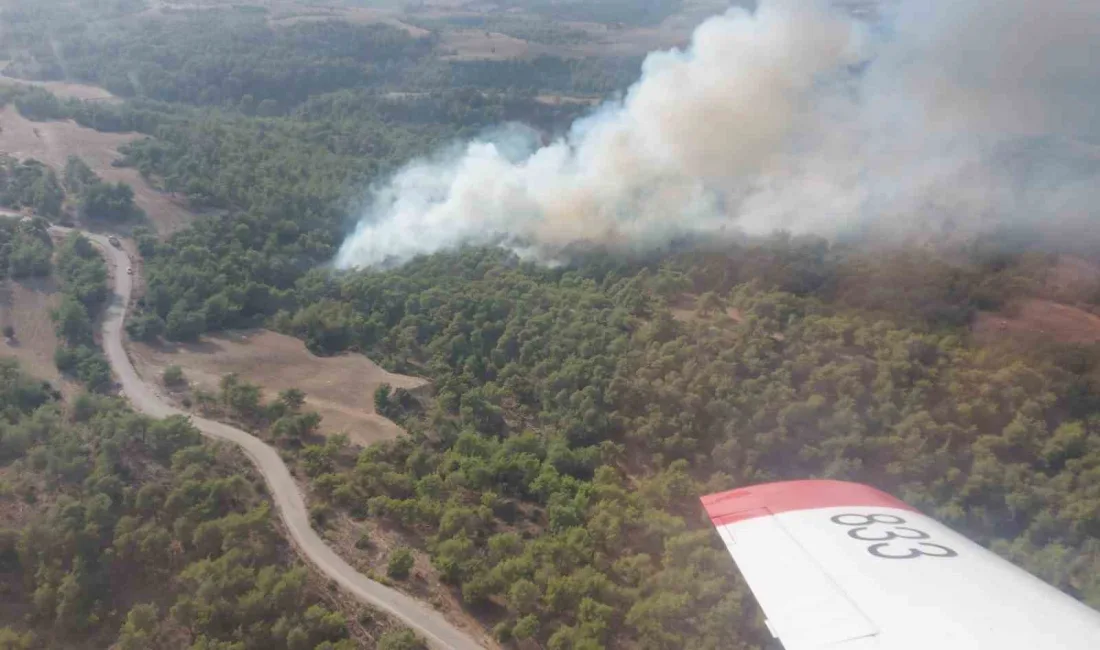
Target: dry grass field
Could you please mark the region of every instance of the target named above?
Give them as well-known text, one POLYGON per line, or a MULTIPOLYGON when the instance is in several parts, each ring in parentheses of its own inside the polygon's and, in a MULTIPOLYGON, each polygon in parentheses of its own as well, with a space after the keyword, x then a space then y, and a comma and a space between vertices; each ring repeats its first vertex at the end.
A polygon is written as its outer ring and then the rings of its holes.
POLYGON ((147 381, 158 381, 164 369, 171 365, 180 365, 191 384, 215 392, 222 377, 231 373, 264 388, 266 398, 274 398, 279 391, 294 387, 306 392, 308 406, 323 415, 321 430, 327 435, 346 433, 353 443, 363 445, 394 438, 401 434, 399 426, 374 412, 373 395, 376 388, 384 383, 397 387, 411 389, 426 384, 422 379, 389 373, 362 355, 351 354, 334 357, 318 357, 309 352, 301 340, 266 330, 253 330, 209 336, 197 344, 168 345, 131 344, 131 355, 138 370, 147 381))
POLYGON ((63 378, 54 364, 54 354, 59 342, 49 313, 60 303, 60 294, 56 282, 52 277, 0 281, 0 327, 13 326, 16 335, 10 340, 0 337, 0 355, 17 359, 25 371, 35 377, 48 381, 65 395, 70 396, 79 392, 79 385, 63 378))
POLYGON ((155 189, 134 169, 114 167, 110 164, 119 157, 118 148, 124 144, 144 136, 137 134, 104 133, 80 126, 72 121, 33 122, 24 117, 12 105, 0 110, 0 151, 19 159, 34 158, 62 173, 69 154, 79 156, 100 176, 110 182, 125 182, 134 189, 136 204, 146 212, 151 222, 161 234, 174 232, 186 226, 195 216, 184 205, 182 201, 155 189))

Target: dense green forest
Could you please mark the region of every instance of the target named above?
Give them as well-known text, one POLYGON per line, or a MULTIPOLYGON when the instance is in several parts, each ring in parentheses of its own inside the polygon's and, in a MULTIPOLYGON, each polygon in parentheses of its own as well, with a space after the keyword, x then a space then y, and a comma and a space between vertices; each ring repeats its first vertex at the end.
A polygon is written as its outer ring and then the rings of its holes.
MULTIPOLYGON (((212 105, 266 118, 284 114, 311 97, 343 89, 363 89, 428 92, 468 88, 515 93, 553 92, 606 94, 626 88, 637 75, 641 60, 634 57, 566 58, 543 56, 530 60, 492 61, 446 60, 438 56, 435 36, 416 37, 389 25, 355 25, 336 20, 295 22, 284 26, 268 24, 266 14, 232 8, 175 13, 171 17, 135 18, 105 28, 101 21, 58 29, 51 15, 17 21, 17 48, 4 74, 33 79, 75 80, 100 85, 118 95, 197 105, 212 105)), ((554 32, 553 27, 529 28, 530 36, 554 32)), ((538 18, 522 24, 538 25, 538 18)))
POLYGON ((0 206, 10 210, 20 210, 26 207, 39 215, 47 217, 56 217, 60 215, 65 193, 54 171, 38 161, 30 159, 21 162, 6 156, 0 161, 0 206))
POLYGON ((53 243, 47 231, 48 223, 44 219, 38 218, 27 220, 17 217, 0 218, 0 271, 5 277, 17 279, 47 276, 52 272, 53 243))
MULTIPOLYGON (((473 609, 501 619, 500 638, 537 636, 554 649, 632 644, 645 648, 729 647, 730 638, 751 646, 758 638, 738 580, 697 505, 698 494, 756 482, 812 476, 859 480, 890 490, 1093 604, 1099 604, 1100 507, 1093 478, 1100 463, 1096 350, 1052 347, 1036 354, 971 347, 960 325, 969 311, 1028 281, 997 264, 959 269, 917 255, 925 298, 891 321, 881 318, 885 306, 857 286, 876 281, 859 273, 879 260, 830 252, 822 242, 783 239, 758 247, 636 266, 607 260, 554 271, 518 264, 506 254, 477 250, 428 258, 392 272, 307 276, 297 285, 297 311, 280 314, 273 322, 322 353, 357 348, 395 368, 429 374, 437 394, 420 412, 403 416, 410 437, 366 450, 355 460, 314 478, 333 504, 400 526, 431 554, 433 563, 473 609), (686 293, 702 296, 693 318, 675 318, 667 302, 686 293), (726 313, 736 307, 740 324, 726 313)), ((1022 255, 1011 268, 1028 268, 1022 255)))
POLYGON ((71 197, 78 199, 78 212, 81 217, 94 220, 99 219, 115 222, 138 220, 144 218, 144 214, 134 203, 133 189, 127 184, 119 182, 113 184, 105 182, 79 157, 69 156, 63 175, 65 187, 71 197))
MULTIPOLYGON (((115 647, 121 650, 144 650, 148 648, 334 650, 357 647, 344 614, 335 610, 280 536, 259 481, 241 472, 243 461, 223 448, 201 443, 199 435, 182 416, 158 422, 133 413, 117 398, 82 396, 66 407, 48 385, 25 376, 12 361, 0 361, 0 406, 4 421, 0 438, 0 506, 8 515, 0 529, 0 585, 5 605, 0 610, 0 645, 14 649, 115 647)), ((367 612, 355 612, 355 626, 380 641, 378 647, 401 648, 402 632, 387 633, 367 612)))
POLYGON ((73 233, 66 238, 57 253, 57 268, 62 294, 61 303, 51 314, 60 344, 54 354, 55 362, 59 370, 77 378, 91 391, 106 392, 111 386, 111 370, 106 359, 98 348, 95 339, 95 325, 110 293, 107 283, 108 274, 104 260, 91 242, 80 233, 73 233))
POLYGON ((58 53, 70 78, 94 82, 121 96, 140 95, 160 100, 204 104, 237 104, 243 112, 272 116, 312 95, 364 84, 373 77, 373 70, 400 62, 406 65, 429 53, 433 45, 430 40, 413 38, 397 28, 382 25, 356 26, 341 22, 305 22, 278 29, 267 27, 266 16, 215 11, 198 12, 176 20, 147 20, 105 38, 93 33, 64 41, 58 53))

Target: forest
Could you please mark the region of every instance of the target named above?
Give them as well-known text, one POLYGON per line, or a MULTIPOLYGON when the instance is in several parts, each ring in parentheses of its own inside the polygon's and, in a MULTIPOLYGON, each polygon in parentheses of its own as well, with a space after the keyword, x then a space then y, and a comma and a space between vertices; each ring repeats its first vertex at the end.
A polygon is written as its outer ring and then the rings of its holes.
POLYGON ((0 272, 6 278, 17 279, 48 276, 52 271, 53 243, 47 231, 48 223, 43 219, 24 220, 17 217, 0 218, 0 272))
POLYGON ((600 258, 563 271, 514 264, 505 253, 475 250, 423 259, 399 270, 333 277, 315 273, 298 282, 297 309, 276 315, 274 324, 324 353, 357 348, 395 368, 432 376, 436 397, 411 413, 392 412, 411 432, 402 441, 373 447, 314 480, 335 505, 389 521, 419 541, 442 576, 460 590, 465 603, 493 619, 500 639, 536 637, 551 647, 727 648, 730 638, 751 648, 762 639, 740 583, 696 504, 698 495, 757 482, 815 476, 859 480, 891 491, 1093 604, 1099 604, 1100 508, 1094 479, 1100 458, 1095 348, 1055 347, 1035 351, 982 349, 968 344, 963 313, 999 295, 989 287, 1026 285, 1025 258, 1006 268, 974 266, 958 299, 960 269, 937 288, 937 260, 919 260, 926 309, 884 317, 883 307, 850 287, 866 259, 832 258, 823 242, 780 239, 762 246, 635 265, 600 258), (691 318, 677 317, 668 304, 686 293, 701 297, 691 318))
POLYGON ((91 391, 106 392, 112 383, 110 366, 95 342, 95 325, 110 293, 107 283, 108 274, 105 262, 90 240, 78 233, 71 233, 56 252, 58 278, 62 291, 61 303, 50 313, 60 344, 54 355, 55 364, 62 372, 77 378, 91 391))
POLYGON ((40 162, 32 159, 18 161, 6 156, 0 162, 0 206, 13 211, 28 209, 39 215, 46 217, 56 217, 60 216, 65 193, 55 172, 40 162))
POLYGON ((77 212, 80 217, 91 220, 104 220, 116 222, 134 221, 144 219, 145 215, 134 203, 134 192, 130 186, 122 182, 112 183, 105 182, 82 160, 76 156, 69 156, 63 175, 64 184, 69 196, 77 201, 77 212))
MULTIPOLYGON (((423 257, 396 269, 337 272, 329 264, 363 205, 366 189, 414 159, 507 121, 524 120, 552 138, 586 107, 538 101, 543 90, 603 97, 627 87, 640 62, 627 58, 458 61, 439 56, 437 35, 421 40, 388 26, 316 21, 274 27, 254 11, 185 12, 162 22, 134 16, 140 3, 117 2, 115 27, 92 30, 66 18, 57 51, 32 33, 50 10, 29 7, 11 17, 20 46, 8 74, 93 81, 127 98, 119 104, 62 100, 42 90, 3 90, 3 97, 32 119, 71 119, 89 128, 146 135, 121 149, 119 161, 206 214, 170 237, 136 227, 146 286, 126 329, 138 341, 197 341, 211 331, 264 326, 297 337, 316 355, 363 353, 389 370, 431 379, 426 395, 382 388, 363 397, 408 434, 361 450, 337 435, 325 441, 299 390, 265 398, 262 388, 230 374, 215 393, 191 392, 194 409, 244 426, 277 446, 310 490, 312 522, 322 531, 344 516, 379 525, 402 540, 387 560, 387 580, 406 585, 414 558, 427 558, 434 573, 507 648, 532 640, 551 650, 763 649, 769 639, 756 606, 698 503, 699 495, 765 481, 817 477, 856 480, 890 491, 1094 607, 1100 607, 1100 358, 1095 344, 983 342, 970 331, 976 317, 1040 295, 1059 258, 1027 232, 997 232, 927 245, 894 247, 787 234, 686 245, 643 256, 582 249, 554 269, 495 248, 467 248, 423 257)), ((0 612, 0 647, 79 647, 78 640, 122 648, 409 648, 416 642, 363 612, 347 617, 295 561, 274 522, 261 485, 232 453, 208 444, 183 420, 148 421, 101 393, 111 378, 91 332, 106 295, 106 271, 85 238, 71 237, 54 250, 41 222, 0 221, 0 266, 13 276, 58 272, 64 297, 56 315, 59 366, 91 391, 70 405, 8 363, 0 367, 0 504, 23 503, 28 514, 0 526, 0 585, 15 607, 0 612)), ((5 161, 0 193, 3 206, 57 215, 68 191, 86 213, 110 220, 138 219, 126 190, 104 183, 74 158, 60 177, 34 161, 5 161)), ((560 19, 652 25, 678 9, 679 2, 522 2, 510 5, 560 19)), ((531 25, 502 18, 446 24, 517 32, 531 25)), ((572 39, 562 22, 525 38, 572 39)), ((182 370, 161 379, 185 384, 182 370)), ((1080 308, 1096 308, 1097 290, 1080 308)))
MULTIPOLYGON (((437 31, 418 38, 388 24, 356 25, 340 21, 309 21, 271 26, 265 14, 232 7, 175 14, 171 17, 124 20, 111 30, 99 24, 74 24, 59 30, 56 22, 72 20, 47 14, 17 22, 15 42, 25 41, 4 70, 7 76, 48 80, 67 79, 100 85, 116 95, 221 108, 262 117, 285 115, 307 99, 343 89, 373 90, 377 94, 414 91, 419 93, 474 89, 512 94, 539 91, 603 95, 626 88, 637 75, 641 59, 634 57, 565 58, 545 55, 531 60, 482 61, 449 60, 439 56, 437 31), (60 33, 55 39, 43 36, 60 33)), ((527 37, 535 39, 556 33, 553 24, 536 29, 526 27, 527 37)), ((540 24, 538 18, 519 25, 540 24)))
POLYGON ((86 395, 67 406, 47 384, 27 376, 10 360, 0 362, 0 406, 4 420, 0 436, 0 500, 5 512, 19 512, 0 526, 0 585, 5 605, 0 611, 0 646, 17 650, 48 648, 115 648, 125 650, 156 648, 335 650, 359 647, 373 638, 379 648, 411 648, 404 632, 391 630, 368 612, 341 612, 296 560, 279 533, 261 481, 241 469, 243 461, 227 449, 204 443, 184 417, 155 421, 131 412, 120 399, 86 395), (348 629, 351 624, 371 637, 355 638, 348 629))

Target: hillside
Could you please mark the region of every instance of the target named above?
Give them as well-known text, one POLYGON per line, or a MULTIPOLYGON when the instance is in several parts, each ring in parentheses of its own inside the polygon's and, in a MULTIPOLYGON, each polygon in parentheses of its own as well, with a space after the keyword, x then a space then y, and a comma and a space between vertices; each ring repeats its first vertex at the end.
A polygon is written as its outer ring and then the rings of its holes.
POLYGON ((199 435, 182 418, 154 421, 134 414, 116 399, 85 396, 67 408, 11 361, 0 362, 0 402, 6 414, 0 474, 0 587, 4 596, 0 614, 0 639, 11 648, 189 648, 195 641, 249 648, 323 647, 332 650, 399 641, 400 631, 387 633, 388 623, 332 597, 304 566, 297 564, 279 533, 268 502, 242 460, 224 448, 201 443, 199 435))
POLYGON ((225 375, 235 375, 264 389, 266 399, 274 399, 280 391, 297 388, 305 393, 305 406, 322 416, 319 432, 327 436, 345 433, 353 444, 366 446, 375 442, 396 439, 402 432, 395 424, 376 413, 373 396, 382 384, 396 388, 415 389, 425 385, 425 380, 386 372, 361 355, 347 355, 339 357, 319 357, 310 353, 300 341, 288 336, 262 330, 229 333, 205 337, 200 343, 166 345, 134 344, 131 354, 141 375, 158 382, 167 367, 180 366, 189 385, 186 390, 176 391, 182 397, 193 397, 196 391, 216 392, 225 375))

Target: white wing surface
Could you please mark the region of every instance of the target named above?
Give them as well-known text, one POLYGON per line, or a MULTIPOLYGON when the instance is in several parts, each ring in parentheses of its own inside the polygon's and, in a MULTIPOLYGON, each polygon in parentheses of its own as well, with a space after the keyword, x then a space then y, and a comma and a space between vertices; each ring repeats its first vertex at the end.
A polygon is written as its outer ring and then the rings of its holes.
POLYGON ((1081 603, 897 499, 866 485, 818 480, 764 484, 703 497, 706 510, 765 613, 770 631, 790 650, 1100 650, 1100 614, 1081 603))

